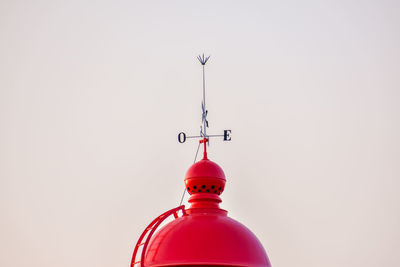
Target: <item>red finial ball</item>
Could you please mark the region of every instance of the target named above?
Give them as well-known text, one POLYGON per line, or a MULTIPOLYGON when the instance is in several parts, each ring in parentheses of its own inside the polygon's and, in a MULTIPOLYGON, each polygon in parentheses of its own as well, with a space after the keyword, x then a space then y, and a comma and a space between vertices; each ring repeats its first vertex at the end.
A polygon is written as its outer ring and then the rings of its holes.
POLYGON ((224 191, 226 180, 225 175, 221 167, 217 164, 211 161, 206 158, 204 158, 192 165, 186 173, 185 178, 185 182, 187 191, 191 194, 204 193, 211 193, 219 195, 224 191))

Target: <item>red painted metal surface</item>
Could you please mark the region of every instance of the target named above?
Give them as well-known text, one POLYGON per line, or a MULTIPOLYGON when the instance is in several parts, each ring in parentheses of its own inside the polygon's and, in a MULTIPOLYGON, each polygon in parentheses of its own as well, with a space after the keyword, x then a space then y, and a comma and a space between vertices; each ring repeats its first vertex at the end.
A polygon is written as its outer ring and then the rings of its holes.
POLYGON ((188 214, 177 219, 160 229, 151 239, 144 261, 146 267, 167 266, 186 266, 190 265, 213 266, 240 266, 263 267, 269 267, 270 263, 266 253, 262 245, 253 233, 243 225, 227 216, 227 212, 213 207, 208 208, 204 207, 198 208, 192 208, 187 210, 188 214))
POLYGON ((202 193, 213 193, 219 195, 224 191, 226 181, 224 173, 222 169, 215 163, 207 159, 202 159, 191 166, 191 168, 187 171, 185 181, 186 188, 189 194, 202 193))

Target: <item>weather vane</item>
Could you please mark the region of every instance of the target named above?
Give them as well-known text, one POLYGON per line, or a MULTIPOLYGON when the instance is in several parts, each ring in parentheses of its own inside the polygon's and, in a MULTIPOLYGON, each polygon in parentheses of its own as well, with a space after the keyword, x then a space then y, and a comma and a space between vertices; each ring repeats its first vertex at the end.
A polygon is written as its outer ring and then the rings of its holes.
POLYGON ((201 138, 200 143, 204 143, 204 156, 207 157, 206 149, 206 145, 207 141, 209 144, 209 138, 212 137, 223 137, 224 142, 225 141, 231 141, 231 130, 224 130, 223 134, 209 135, 207 133, 207 129, 209 126, 207 118, 208 110, 206 109, 205 92, 205 65, 209 59, 210 57, 211 56, 205 57, 203 53, 202 57, 200 54, 197 58, 202 65, 203 71, 203 99, 201 104, 202 112, 202 123, 200 127, 200 135, 198 136, 187 136, 184 132, 180 132, 178 135, 178 139, 179 143, 185 143, 186 139, 191 138, 201 138))

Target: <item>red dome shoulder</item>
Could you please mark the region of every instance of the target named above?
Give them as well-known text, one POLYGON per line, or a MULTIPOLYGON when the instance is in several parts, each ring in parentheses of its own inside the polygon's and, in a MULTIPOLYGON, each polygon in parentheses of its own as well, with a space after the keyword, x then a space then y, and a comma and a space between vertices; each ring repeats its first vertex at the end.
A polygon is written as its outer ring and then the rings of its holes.
POLYGON ((246 227, 242 224, 226 216, 219 214, 206 213, 183 216, 171 222, 158 231, 151 241, 146 256, 145 266, 186 266, 191 265, 214 266, 218 265, 227 266, 271 267, 270 263, 266 253, 263 247, 255 235, 246 227))

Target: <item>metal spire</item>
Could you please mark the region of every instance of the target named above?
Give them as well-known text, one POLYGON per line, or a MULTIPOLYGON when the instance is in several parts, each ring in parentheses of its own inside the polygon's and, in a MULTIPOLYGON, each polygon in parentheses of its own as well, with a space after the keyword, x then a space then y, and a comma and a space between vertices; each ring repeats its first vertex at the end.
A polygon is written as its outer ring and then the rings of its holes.
POLYGON ((203 92, 202 109, 202 120, 203 126, 201 130, 201 135, 207 139, 206 128, 208 128, 207 114, 208 112, 206 108, 205 95, 205 65, 209 59, 210 57, 211 56, 205 57, 203 53, 202 56, 200 54, 197 58, 202 65, 203 69, 203 92))
MULTIPOLYGON (((224 129, 223 134, 215 134, 207 135, 206 130, 209 127, 207 117, 208 112, 206 108, 205 93, 205 65, 209 59, 210 57, 211 56, 205 57, 203 53, 202 55, 197 56, 197 58, 202 65, 203 69, 203 99, 201 104, 202 110, 202 124, 200 127, 200 135, 198 136, 187 136, 185 132, 180 132, 178 135, 178 142, 181 143, 185 143, 187 139, 196 138, 200 138, 200 144, 204 142, 204 157, 207 158, 206 147, 206 143, 210 144, 209 143, 209 138, 214 137, 223 137, 223 141, 231 141, 231 130, 225 130, 224 129)), ((197 156, 197 151, 196 154, 197 156)))

